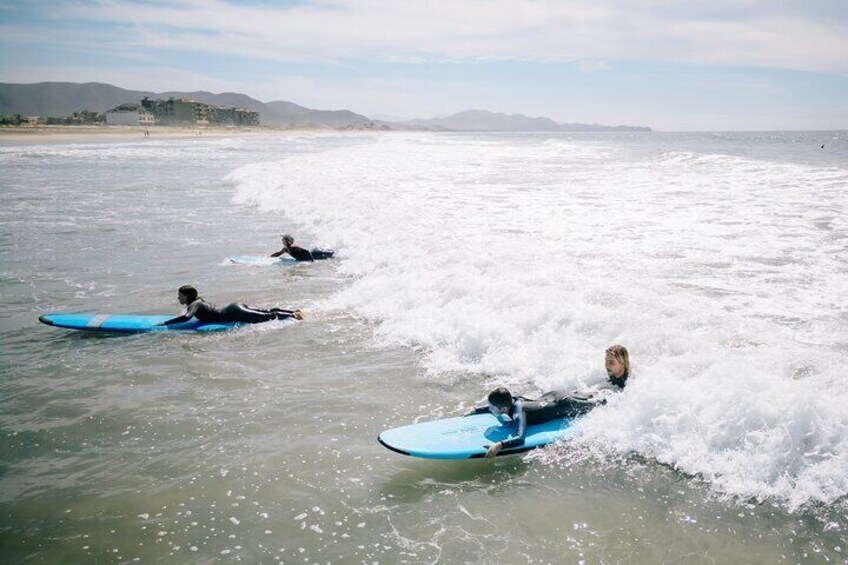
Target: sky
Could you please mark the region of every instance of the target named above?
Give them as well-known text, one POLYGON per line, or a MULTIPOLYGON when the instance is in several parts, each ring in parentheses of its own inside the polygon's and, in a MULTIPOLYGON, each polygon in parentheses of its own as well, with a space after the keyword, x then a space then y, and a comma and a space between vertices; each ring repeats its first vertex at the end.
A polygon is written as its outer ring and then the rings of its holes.
POLYGON ((265 102, 283 100, 318 109, 348 109, 375 118, 431 118, 470 109, 548 117, 563 123, 645 126, 670 131, 848 129, 848 0, 142 0, 0 0, 0 83, 31 83, 47 81, 102 82, 133 90, 239 92, 265 102))

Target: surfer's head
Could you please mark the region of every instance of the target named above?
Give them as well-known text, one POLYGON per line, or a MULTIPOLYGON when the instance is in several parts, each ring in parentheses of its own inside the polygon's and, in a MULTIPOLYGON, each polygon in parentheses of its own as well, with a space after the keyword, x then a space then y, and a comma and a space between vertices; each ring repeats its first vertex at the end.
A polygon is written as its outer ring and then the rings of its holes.
POLYGON ((287 234, 283 234, 285 235, 282 235, 282 241, 285 246, 290 246, 294 244, 294 239, 291 235, 287 234))
POLYGON ((629 374, 630 366, 628 350, 623 345, 613 345, 606 350, 605 355, 605 367, 609 377, 621 378, 625 375, 629 374))
POLYGON ((180 304, 184 305, 189 304, 197 299, 198 295, 198 291, 192 286, 188 285, 184 285, 178 289, 178 300, 180 304))
POLYGON ((504 387, 499 387, 490 392, 488 397, 489 409, 496 414, 507 413, 512 408, 513 402, 512 395, 508 389, 504 387))

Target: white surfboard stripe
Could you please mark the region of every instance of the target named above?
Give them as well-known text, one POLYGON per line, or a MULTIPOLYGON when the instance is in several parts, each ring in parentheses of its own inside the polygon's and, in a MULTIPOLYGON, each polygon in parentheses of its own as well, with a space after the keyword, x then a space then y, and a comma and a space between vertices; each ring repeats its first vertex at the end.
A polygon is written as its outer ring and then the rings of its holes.
POLYGON ((94 328, 99 327, 111 316, 107 315, 98 315, 93 318, 87 323, 87 327, 92 327, 94 328))

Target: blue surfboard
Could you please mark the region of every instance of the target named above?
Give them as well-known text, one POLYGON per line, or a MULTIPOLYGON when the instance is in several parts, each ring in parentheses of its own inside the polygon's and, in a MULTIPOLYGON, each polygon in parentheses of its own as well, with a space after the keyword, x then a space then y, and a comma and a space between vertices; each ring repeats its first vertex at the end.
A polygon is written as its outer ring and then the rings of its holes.
POLYGON ((296 265, 298 261, 289 257, 275 257, 263 256, 242 255, 238 256, 233 256, 228 258, 229 261, 234 264, 258 266, 273 266, 271 265, 281 266, 296 265))
POLYGON ((128 333, 134 333, 164 331, 219 331, 231 329, 241 324, 235 323, 204 323, 193 319, 187 322, 165 326, 157 325, 174 317, 173 316, 161 315, 108 315, 51 313, 39 316, 39 321, 48 325, 68 329, 101 332, 128 333))
MULTIPOLYGON (((291 257, 286 256, 277 257, 250 255, 239 255, 229 257, 228 260, 234 264, 239 264, 259 266, 270 266, 274 265, 281 266, 286 266, 303 263, 291 257)), ((315 260, 324 260, 334 258, 334 250, 324 250, 315 248, 310 252, 315 260)))
MULTIPOLYGON (((490 413, 484 413, 470 416, 450 418, 403 426, 385 431, 378 436, 378 441, 390 450, 409 456, 433 459, 457 459, 480 458, 485 456, 488 446, 496 442, 514 438, 517 431, 517 422, 502 420, 490 413)), ((519 453, 574 437, 578 432, 573 425, 574 419, 557 419, 545 423, 527 426, 524 444, 515 448, 500 450, 499 456, 519 453)))

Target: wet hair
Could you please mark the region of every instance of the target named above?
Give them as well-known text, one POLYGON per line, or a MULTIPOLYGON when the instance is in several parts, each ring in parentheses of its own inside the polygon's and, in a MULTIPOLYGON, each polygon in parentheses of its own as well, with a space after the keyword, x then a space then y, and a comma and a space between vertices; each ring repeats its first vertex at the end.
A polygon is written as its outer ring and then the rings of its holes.
POLYGON ((189 304, 190 303, 197 299, 198 295, 198 291, 192 286, 188 285, 183 285, 178 290, 179 293, 184 295, 188 300, 189 304))
POLYGON ((628 350, 623 345, 613 345, 606 349, 606 355, 613 357, 615 359, 625 367, 625 374, 630 373, 630 363, 628 350))
POLYGON ((498 387, 488 394, 488 403, 498 408, 511 407, 513 402, 512 396, 509 390, 504 387, 498 387))
POLYGON ((294 243, 294 239, 291 235, 287 234, 283 234, 282 239, 283 243, 287 245, 291 245, 294 243))

